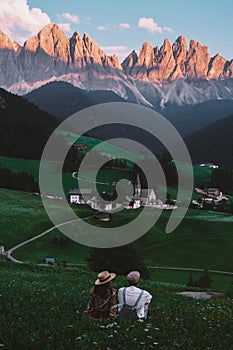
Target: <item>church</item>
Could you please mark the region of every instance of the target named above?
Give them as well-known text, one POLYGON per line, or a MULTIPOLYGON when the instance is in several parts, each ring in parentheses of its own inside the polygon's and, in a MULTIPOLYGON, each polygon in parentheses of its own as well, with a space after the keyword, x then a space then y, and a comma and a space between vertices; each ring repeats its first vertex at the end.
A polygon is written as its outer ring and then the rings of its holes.
POLYGON ((135 209, 140 207, 141 206, 145 206, 154 205, 156 202, 156 195, 153 189, 144 189, 142 188, 139 174, 137 174, 136 179, 134 186, 134 195, 131 197, 127 207, 129 209, 135 209))

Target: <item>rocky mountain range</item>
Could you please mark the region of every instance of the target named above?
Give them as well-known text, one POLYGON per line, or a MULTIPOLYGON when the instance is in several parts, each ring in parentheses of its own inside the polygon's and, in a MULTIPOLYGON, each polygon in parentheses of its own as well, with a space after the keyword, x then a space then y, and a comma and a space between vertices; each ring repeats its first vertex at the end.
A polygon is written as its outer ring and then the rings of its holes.
POLYGON ((24 94, 51 81, 66 81, 77 87, 88 90, 110 90, 127 100, 134 99, 138 103, 150 106, 158 106, 162 108, 170 104, 182 105, 199 103, 212 99, 233 99, 233 60, 228 61, 218 54, 211 58, 207 46, 203 46, 195 40, 191 40, 189 46, 185 37, 181 35, 172 45, 167 38, 161 47, 153 47, 151 43, 145 41, 138 56, 134 50, 121 64, 116 55, 109 56, 86 34, 82 37, 76 32, 69 39, 60 27, 55 24, 48 24, 36 36, 29 39, 21 46, 17 43, 12 41, 7 35, 0 31, 0 86, 12 92, 24 94))

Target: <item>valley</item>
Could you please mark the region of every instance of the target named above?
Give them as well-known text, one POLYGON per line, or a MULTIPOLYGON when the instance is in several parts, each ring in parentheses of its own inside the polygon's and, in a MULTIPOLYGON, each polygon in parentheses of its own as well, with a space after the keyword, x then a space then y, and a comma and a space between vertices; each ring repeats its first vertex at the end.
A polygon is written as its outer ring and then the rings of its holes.
POLYGON ((34 0, 1 0, 0 7, 0 277, 0 348, 8 350, 75 350, 123 350, 127 349, 196 350, 231 350, 233 341, 233 138, 233 61, 226 38, 232 23, 229 16, 233 4, 210 5, 196 1, 195 6, 187 3, 180 5, 178 1, 165 3, 149 1, 139 4, 99 2, 97 7, 90 3, 58 0, 39 4, 34 0), (141 272, 140 288, 147 290, 153 295, 151 304, 153 312, 145 322, 131 322, 118 318, 93 321, 84 314, 91 286, 102 269, 117 273, 112 285, 117 289, 126 285, 127 272, 137 270, 141 272), (68 119, 76 113, 76 120, 68 119), (158 18, 152 18, 154 12, 158 18))

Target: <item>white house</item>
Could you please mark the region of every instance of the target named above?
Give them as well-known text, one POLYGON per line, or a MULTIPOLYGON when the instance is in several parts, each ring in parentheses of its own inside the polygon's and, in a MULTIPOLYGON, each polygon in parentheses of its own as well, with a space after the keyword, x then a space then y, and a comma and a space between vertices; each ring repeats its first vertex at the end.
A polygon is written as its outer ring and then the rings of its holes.
POLYGON ((87 200, 87 204, 91 206, 92 209, 96 210, 107 211, 105 212, 110 211, 113 209, 113 204, 110 202, 105 202, 101 203, 101 201, 96 199, 97 198, 94 198, 92 199, 88 201, 87 200))
POLYGON ((69 195, 69 200, 70 204, 86 204, 94 195, 94 190, 92 189, 71 189, 69 192, 68 197, 69 195))
POLYGON ((141 202, 140 197, 132 196, 134 197, 127 197, 125 198, 125 202, 123 203, 126 209, 135 209, 140 208, 141 204, 141 202))
POLYGON ((5 254, 5 249, 3 245, 0 245, 0 254, 5 254))
POLYGON ((202 163, 198 165, 201 167, 206 167, 216 169, 220 167, 216 164, 210 163, 202 163))

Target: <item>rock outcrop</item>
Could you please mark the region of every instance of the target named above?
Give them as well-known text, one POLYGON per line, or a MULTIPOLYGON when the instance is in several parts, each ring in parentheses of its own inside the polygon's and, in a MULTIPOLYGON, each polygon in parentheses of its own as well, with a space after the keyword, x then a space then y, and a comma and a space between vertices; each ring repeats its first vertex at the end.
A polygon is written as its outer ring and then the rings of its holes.
POLYGON ((233 65, 233 61, 229 62, 218 54, 211 59, 207 46, 203 46, 198 42, 192 39, 188 48, 187 39, 183 36, 179 36, 173 45, 166 38, 160 49, 156 46, 154 49, 150 43, 145 41, 138 57, 134 50, 123 62, 122 65, 125 74, 129 75, 136 80, 148 80, 152 82, 171 80, 182 78, 195 79, 215 79, 232 77, 233 73, 232 69, 233 65))
MULTIPOLYGON (((184 36, 179 36, 173 44, 166 38, 161 48, 157 46, 153 47, 150 42, 145 42, 142 46, 139 55, 133 50, 120 65, 117 55, 110 56, 86 33, 82 38, 76 31, 70 39, 57 24, 48 24, 35 36, 26 41, 22 47, 10 39, 7 35, 0 31, 0 86, 15 92, 24 93, 49 81, 59 79, 66 81, 86 89, 111 89, 124 97, 127 93, 129 85, 136 89, 140 87, 146 93, 146 86, 143 82, 154 84, 152 90, 157 91, 155 84, 163 84, 167 82, 182 79, 189 81, 198 80, 212 80, 233 78, 233 61, 228 61, 218 54, 211 58, 207 47, 192 39, 189 46, 184 36)), ((135 90, 133 94, 137 100, 140 93, 135 90)), ((192 91, 186 87, 186 91, 192 91)))

